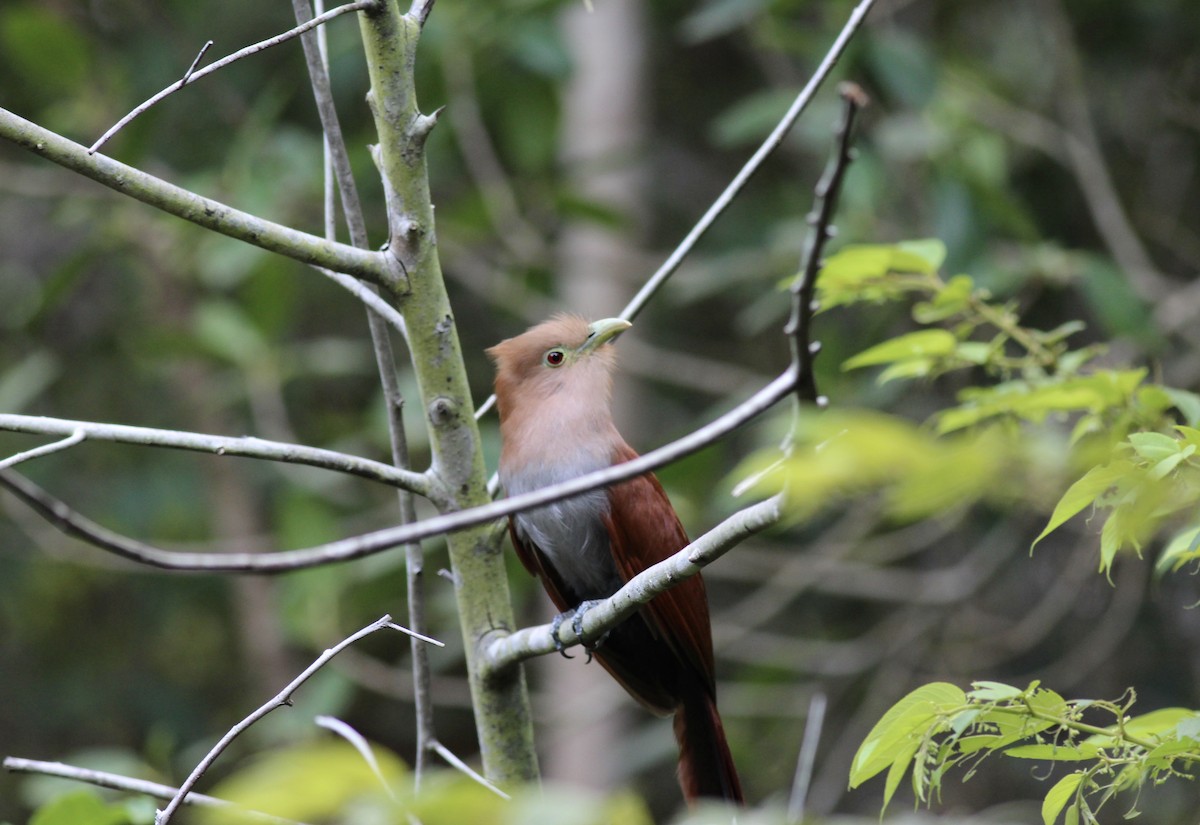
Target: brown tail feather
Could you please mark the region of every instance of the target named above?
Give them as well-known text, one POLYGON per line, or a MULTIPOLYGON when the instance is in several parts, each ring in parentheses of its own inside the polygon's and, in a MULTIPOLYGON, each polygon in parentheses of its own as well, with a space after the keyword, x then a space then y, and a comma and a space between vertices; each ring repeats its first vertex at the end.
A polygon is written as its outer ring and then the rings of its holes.
POLYGON ((726 739, 714 698, 705 692, 686 699, 676 712, 674 719, 674 728, 680 751, 679 768, 679 780, 685 797, 690 805, 700 797, 716 797, 740 804, 744 801, 740 781, 726 739))

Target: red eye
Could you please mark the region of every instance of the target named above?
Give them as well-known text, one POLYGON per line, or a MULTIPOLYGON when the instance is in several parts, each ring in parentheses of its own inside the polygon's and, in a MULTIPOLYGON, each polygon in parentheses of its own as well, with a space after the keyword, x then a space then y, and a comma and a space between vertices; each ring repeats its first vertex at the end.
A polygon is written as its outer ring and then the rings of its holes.
POLYGON ((554 349, 547 352, 544 357, 544 361, 548 366, 555 367, 559 366, 564 362, 565 358, 564 352, 558 349, 554 349))

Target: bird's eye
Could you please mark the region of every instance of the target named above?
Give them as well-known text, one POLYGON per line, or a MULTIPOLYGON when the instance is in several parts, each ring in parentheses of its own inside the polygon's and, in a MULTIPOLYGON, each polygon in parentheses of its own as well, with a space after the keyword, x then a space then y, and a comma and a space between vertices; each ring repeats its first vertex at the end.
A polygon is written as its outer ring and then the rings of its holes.
POLYGON ((547 351, 544 357, 544 362, 547 366, 554 367, 560 366, 565 361, 565 354, 563 350, 559 349, 552 349, 547 351))

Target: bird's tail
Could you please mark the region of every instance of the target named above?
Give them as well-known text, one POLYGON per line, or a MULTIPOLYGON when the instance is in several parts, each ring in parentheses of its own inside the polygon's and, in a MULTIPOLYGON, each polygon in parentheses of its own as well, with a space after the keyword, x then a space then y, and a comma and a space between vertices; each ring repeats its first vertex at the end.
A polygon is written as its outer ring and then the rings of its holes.
POLYGON ((691 805, 699 797, 715 797, 738 803, 744 802, 739 778, 729 749, 714 697, 704 690, 695 695, 689 696, 677 710, 674 717, 674 728, 680 751, 679 766, 679 780, 685 797, 691 805))

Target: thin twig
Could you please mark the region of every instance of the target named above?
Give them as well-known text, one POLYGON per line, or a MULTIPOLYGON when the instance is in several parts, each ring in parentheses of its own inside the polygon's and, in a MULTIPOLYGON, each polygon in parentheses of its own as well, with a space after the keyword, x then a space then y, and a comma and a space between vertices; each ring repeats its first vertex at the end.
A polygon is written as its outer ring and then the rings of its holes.
MULTIPOLYGON (((752 535, 778 522, 783 512, 783 495, 777 495, 742 509, 687 546, 628 580, 619 590, 587 611, 580 626, 585 637, 595 638, 619 624, 656 596, 696 573, 752 535)), ((533 656, 544 655, 581 641, 574 627, 568 628, 565 623, 557 630, 558 640, 551 624, 527 628, 496 638, 486 646, 487 670, 499 670, 533 656)))
POLYGON ((185 797, 217 758, 234 739, 259 720, 277 708, 291 704, 291 695, 341 650, 364 637, 384 628, 403 629, 393 623, 389 615, 385 615, 322 653, 317 659, 278 694, 229 730, 205 756, 191 773, 165 808, 156 812, 155 825, 167 825, 185 797))
POLYGON ((323 15, 278 35, 248 46, 200 70, 195 70, 197 65, 212 42, 206 45, 183 77, 160 91, 136 107, 111 127, 87 150, 88 154, 93 154, 130 122, 162 100, 185 86, 210 74, 236 61, 292 39, 343 14, 371 9, 377 7, 379 0, 357 0, 331 10, 323 15))
MULTIPOLYGON (((779 147, 799 116, 803 113, 842 55, 849 42, 861 26, 876 0, 861 0, 807 84, 801 91, 771 133, 670 255, 621 311, 620 317, 631 320, 637 315, 677 269, 696 244, 737 196, 767 158, 779 147)), ((478 419, 495 400, 490 396, 476 413, 478 419)))
POLYGON ((490 782, 464 762, 439 741, 435 740, 432 743, 432 749, 444 760, 450 765, 505 800, 510 800, 511 796, 490 782))
POLYGON ((313 267, 319 272, 347 291, 399 333, 403 339, 407 341, 407 325, 401 313, 384 299, 376 288, 353 277, 321 267, 313 267))
POLYGON ((364 736, 349 724, 335 717, 320 715, 315 718, 315 724, 340 736, 353 747, 357 750, 374 774, 382 787, 392 800, 396 802, 396 795, 384 776, 372 749, 364 736))
POLYGON ((837 131, 837 148, 817 186, 814 207, 808 218, 811 228, 807 239, 800 269, 791 287, 793 299, 791 316, 784 332, 792 337, 793 356, 800 369, 796 390, 799 400, 824 406, 825 401, 819 394, 816 386, 813 361, 819 348, 810 338, 811 319, 816 309, 813 297, 826 243, 834 233, 832 222, 844 177, 852 158, 851 138, 854 120, 859 110, 868 104, 868 98, 858 85, 844 82, 838 91, 844 102, 843 116, 837 131))
POLYGON ((803 820, 817 752, 827 704, 825 693, 817 692, 811 699, 805 725, 804 732, 791 794, 788 802, 787 821, 799 825, 803 820))
POLYGON ((104 550, 141 563, 165 569, 218 572, 277 573, 358 559, 408 543, 482 524, 645 474, 704 448, 770 408, 794 391, 797 369, 792 365, 763 389, 719 418, 679 439, 632 460, 580 476, 572 480, 494 502, 405 525, 400 525, 311 548, 265 554, 249 553, 188 553, 167 551, 118 534, 87 519, 21 475, 11 471, 0 471, 0 485, 10 490, 60 530, 104 550))
POLYGON ((849 42, 863 23, 875 0, 862 0, 856 7, 837 38, 808 82, 768 137, 679 245, 621 312, 621 317, 632 320, 676 269, 714 222, 736 197, 762 164, 779 146, 797 119, 805 110, 840 58, 849 42))
MULTIPOLYGON (((323 126, 327 193, 325 219, 327 236, 333 238, 336 225, 332 184, 335 179, 353 245, 366 247, 368 241, 365 221, 329 82, 327 46, 322 28, 312 44, 310 35, 303 39, 310 79, 323 126)), ((368 327, 387 412, 393 464, 402 471, 410 470, 410 457, 403 415, 404 399, 397 379, 395 356, 385 323, 397 328, 407 343, 407 325, 401 313, 380 297, 374 287, 331 275, 335 280, 360 297, 367 306, 368 327)), ((427 648, 414 636, 411 644, 415 715, 417 720, 417 741, 413 784, 418 790, 424 774, 429 741, 434 738, 429 666, 427 648)), ((426 629, 423 585, 423 551, 419 543, 407 543, 405 547, 409 623, 418 635, 426 629)), ((417 521, 412 495, 401 489, 397 494, 401 525, 417 521)), ((305 0, 294 0, 293 7, 299 22, 308 12, 305 0)), ((381 176, 386 190, 390 184, 386 176, 381 176)), ((317 0, 316 11, 321 12, 321 0, 317 0)))
MULTIPOLYGON (((3 761, 3 767, 10 772, 36 774, 83 782, 100 787, 140 794, 152 797, 169 800, 177 794, 179 789, 167 785, 96 770, 76 767, 57 762, 48 762, 7 756, 3 761)), ((244 808, 230 801, 190 791, 183 800, 185 804, 236 811, 240 818, 253 819, 266 825, 305 825, 304 823, 244 808)))
POLYGON ((76 427, 68 436, 58 441, 15 454, 6 459, 0 461, 0 470, 6 469, 29 460, 49 454, 67 449, 84 441, 86 436, 83 429, 76 427))
POLYGON ((179 88, 187 84, 193 76, 203 58, 214 44, 214 40, 209 39, 201 48, 195 58, 178 83, 179 88))
MULTIPOLYGON (((372 460, 336 451, 249 437, 229 437, 190 432, 12 414, 0 414, 0 431, 69 436, 82 432, 82 439, 178 449, 224 456, 236 456, 310 466, 348 474, 409 490, 423 496, 431 493, 431 485, 425 475, 372 460)), ((0 470, 8 465, 0 462, 0 470)))
POLYGON ((404 273, 392 256, 335 242, 264 219, 195 193, 101 154, 89 154, 85 147, 0 107, 0 137, 44 158, 142 202, 200 226, 303 263, 323 266, 391 288, 397 288, 404 283, 404 273))

